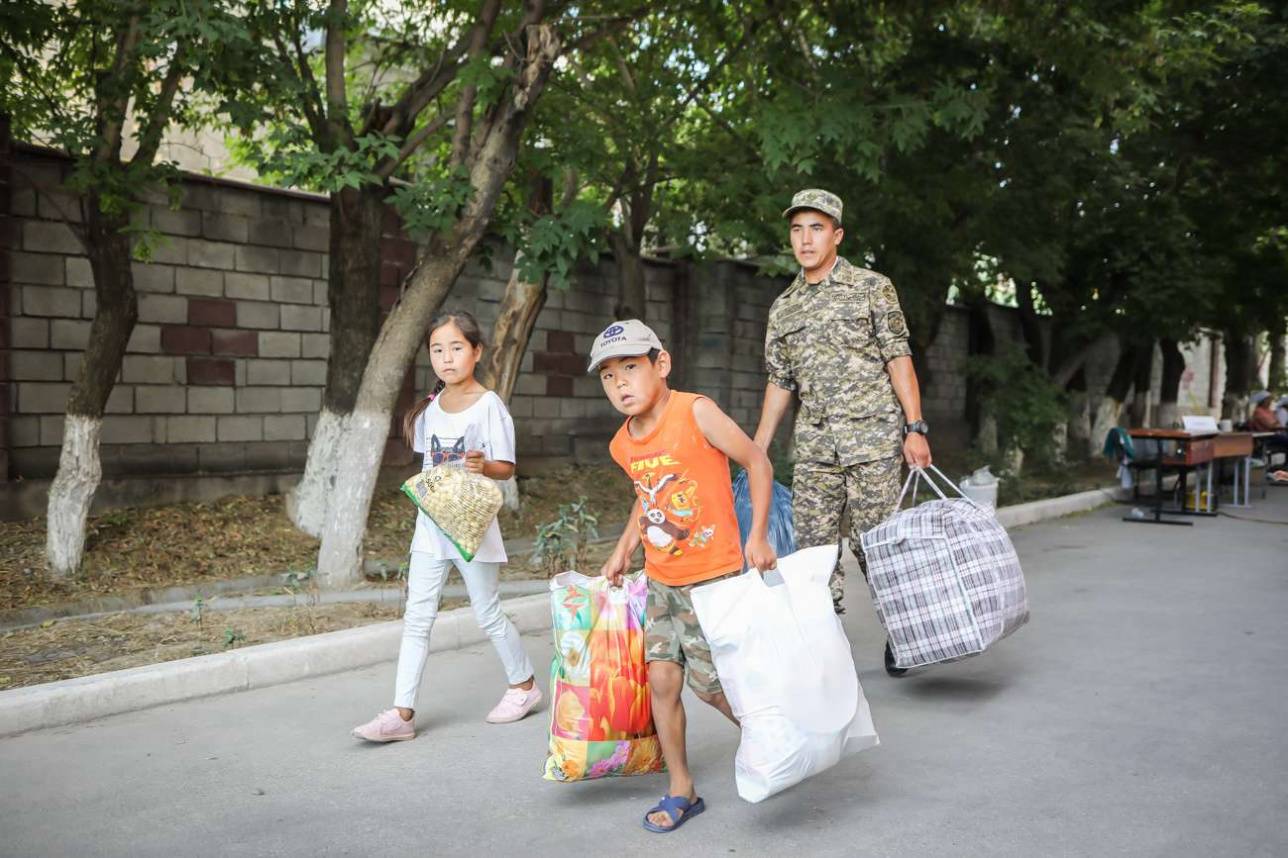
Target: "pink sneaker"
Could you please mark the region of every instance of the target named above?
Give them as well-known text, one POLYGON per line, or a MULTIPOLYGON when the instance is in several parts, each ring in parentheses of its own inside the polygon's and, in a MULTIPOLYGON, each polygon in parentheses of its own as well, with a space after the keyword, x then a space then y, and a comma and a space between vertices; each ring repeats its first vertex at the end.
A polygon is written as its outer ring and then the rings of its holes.
POLYGON ((534 709, 544 699, 540 690, 534 683, 532 689, 509 688, 498 703, 486 717, 486 721, 494 724, 515 722, 522 719, 534 709))
POLYGON ((354 728, 351 734, 356 738, 379 743, 410 740, 415 738, 415 731, 412 722, 403 720, 396 708, 383 711, 367 723, 354 728))

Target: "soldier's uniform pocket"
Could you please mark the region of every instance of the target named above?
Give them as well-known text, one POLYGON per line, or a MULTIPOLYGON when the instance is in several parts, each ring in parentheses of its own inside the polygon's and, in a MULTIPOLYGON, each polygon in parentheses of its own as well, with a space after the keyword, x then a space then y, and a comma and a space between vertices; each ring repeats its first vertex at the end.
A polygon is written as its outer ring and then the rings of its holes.
POLYGON ((838 359, 836 371, 847 375, 851 381, 862 383, 875 380, 882 374, 883 366, 875 352, 875 339, 869 303, 865 297, 847 298, 831 303, 826 311, 827 342, 835 351, 838 359))

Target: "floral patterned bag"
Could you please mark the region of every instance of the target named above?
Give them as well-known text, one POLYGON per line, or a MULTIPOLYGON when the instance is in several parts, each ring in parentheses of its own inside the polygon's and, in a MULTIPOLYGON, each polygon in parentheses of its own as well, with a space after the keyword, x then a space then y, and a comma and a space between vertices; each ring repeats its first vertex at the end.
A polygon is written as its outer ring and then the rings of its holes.
POLYGON ((663 767, 661 748, 653 726, 644 650, 644 622, 647 593, 645 576, 641 573, 626 578, 622 587, 612 588, 604 577, 592 578, 572 571, 556 576, 550 583, 555 652, 551 672, 552 701, 548 754, 543 777, 548 780, 570 781, 659 772, 663 767))

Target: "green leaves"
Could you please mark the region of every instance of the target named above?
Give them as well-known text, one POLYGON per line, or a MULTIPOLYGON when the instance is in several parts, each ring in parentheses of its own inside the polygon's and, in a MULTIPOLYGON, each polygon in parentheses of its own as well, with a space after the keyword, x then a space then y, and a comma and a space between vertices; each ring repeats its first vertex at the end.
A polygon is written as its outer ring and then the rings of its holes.
POLYGON ((538 282, 543 276, 548 277, 551 288, 566 289, 570 286, 569 277, 575 265, 580 261, 588 259, 593 262, 598 257, 599 237, 606 224, 606 216, 603 208, 588 200, 577 200, 556 213, 536 218, 520 235, 512 236, 519 250, 520 277, 527 282, 538 282))
POLYGON ((440 176, 410 185, 402 185, 397 187, 391 197, 391 201, 410 233, 420 240, 449 228, 458 220, 460 210, 470 201, 472 190, 468 172, 462 167, 440 176))

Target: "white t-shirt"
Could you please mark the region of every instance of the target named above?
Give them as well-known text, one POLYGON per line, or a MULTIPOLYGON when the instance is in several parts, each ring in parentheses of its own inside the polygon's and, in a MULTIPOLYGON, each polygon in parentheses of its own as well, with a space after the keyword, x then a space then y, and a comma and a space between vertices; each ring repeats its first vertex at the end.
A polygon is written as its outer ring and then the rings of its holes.
MULTIPOLYGON (((463 460, 467 450, 483 450, 488 460, 515 463, 515 439, 513 421, 500 398, 489 390, 472 405, 461 412, 453 413, 443 410, 437 397, 417 418, 414 429, 413 450, 424 455, 424 471, 441 463, 463 460)), ((438 526, 419 510, 411 552, 423 552, 435 559, 460 559, 460 553, 438 526)), ((506 563, 507 559, 498 522, 493 519, 473 560, 485 562, 506 563)))

